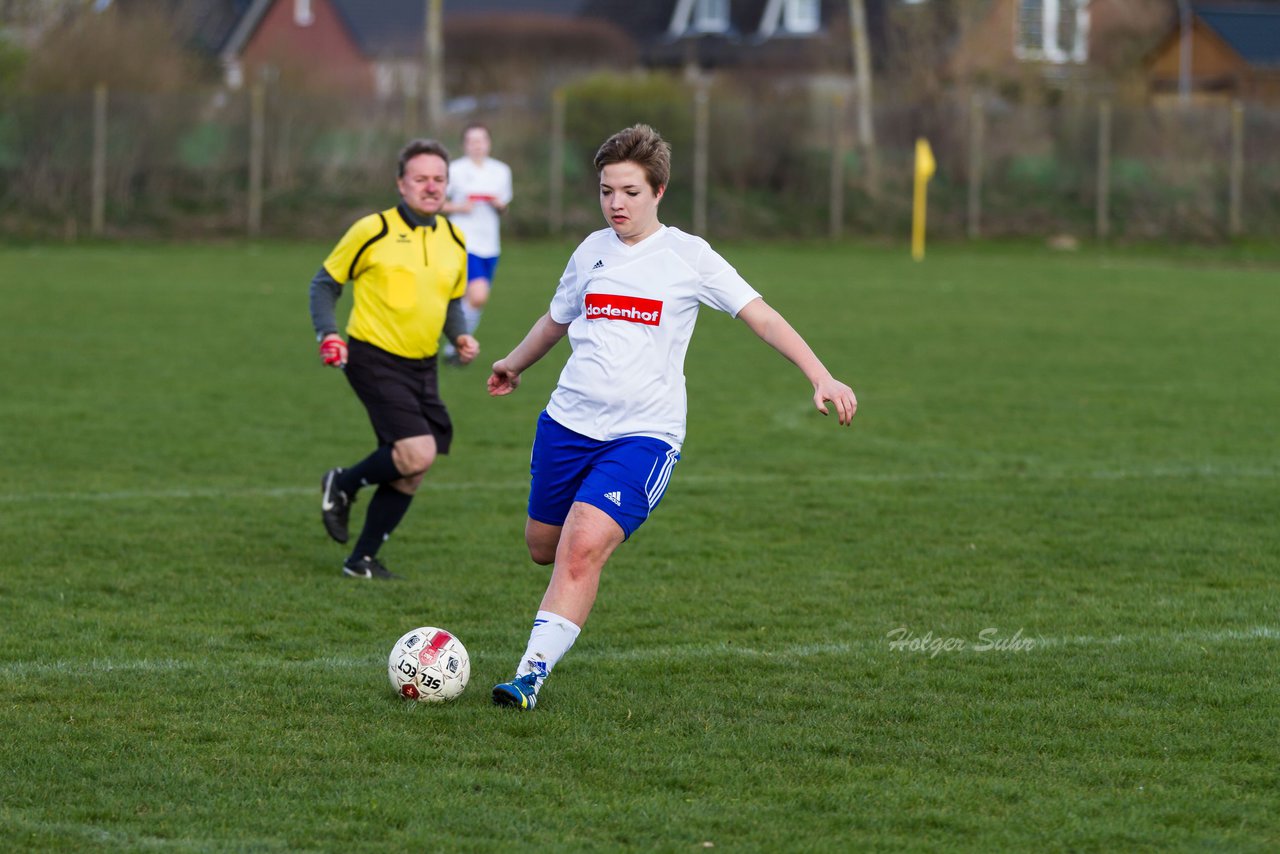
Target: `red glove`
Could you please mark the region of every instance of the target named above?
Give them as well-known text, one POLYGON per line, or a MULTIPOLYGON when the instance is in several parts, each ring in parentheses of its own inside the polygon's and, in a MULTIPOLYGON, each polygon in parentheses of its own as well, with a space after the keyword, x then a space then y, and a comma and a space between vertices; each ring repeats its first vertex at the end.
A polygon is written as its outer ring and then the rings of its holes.
POLYGON ((346 363, 348 356, 348 347, 344 341, 337 337, 324 340, 320 345, 319 351, 324 364, 330 366, 341 366, 346 363))

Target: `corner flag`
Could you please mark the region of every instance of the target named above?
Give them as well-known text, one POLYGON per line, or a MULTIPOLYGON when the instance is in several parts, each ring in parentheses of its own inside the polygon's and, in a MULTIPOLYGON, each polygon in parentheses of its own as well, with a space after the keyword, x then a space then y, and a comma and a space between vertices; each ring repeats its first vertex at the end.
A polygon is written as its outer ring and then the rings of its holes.
POLYGON ((936 165, 930 145, 925 138, 918 138, 916 142, 912 234, 912 255, 915 260, 920 260, 924 257, 926 212, 926 199, 927 183, 935 173, 936 165))

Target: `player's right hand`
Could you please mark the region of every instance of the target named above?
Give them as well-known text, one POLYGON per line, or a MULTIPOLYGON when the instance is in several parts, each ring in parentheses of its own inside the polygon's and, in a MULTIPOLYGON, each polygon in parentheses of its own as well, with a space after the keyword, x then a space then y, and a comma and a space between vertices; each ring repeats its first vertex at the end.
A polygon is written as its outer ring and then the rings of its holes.
POLYGON ((492 396, 501 396, 509 394, 517 388, 520 382, 520 374, 508 368, 505 360, 499 360, 493 364, 491 374, 487 381, 488 393, 492 396))
POLYGON ((469 364, 479 353, 480 348, 477 339, 473 336, 465 334, 458 336, 455 342, 456 349, 459 360, 464 364, 469 364))
POLYGON ((348 346, 336 333, 325 337, 320 344, 319 351, 323 364, 340 368, 345 366, 348 360, 348 346))

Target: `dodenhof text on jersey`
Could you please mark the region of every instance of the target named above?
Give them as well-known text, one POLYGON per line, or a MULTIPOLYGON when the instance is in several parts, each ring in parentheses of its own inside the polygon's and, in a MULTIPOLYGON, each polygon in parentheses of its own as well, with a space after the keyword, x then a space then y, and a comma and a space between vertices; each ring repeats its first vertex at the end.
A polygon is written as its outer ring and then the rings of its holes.
POLYGON ((613 320, 621 320, 649 325, 660 325, 663 301, 620 295, 588 293, 585 297, 585 315, 588 320, 606 319, 613 320))

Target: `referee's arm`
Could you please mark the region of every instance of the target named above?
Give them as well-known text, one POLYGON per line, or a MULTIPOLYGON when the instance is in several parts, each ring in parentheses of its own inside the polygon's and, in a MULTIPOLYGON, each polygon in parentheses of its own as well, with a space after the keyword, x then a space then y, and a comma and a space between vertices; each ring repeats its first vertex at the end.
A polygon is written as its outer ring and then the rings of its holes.
POLYGON ((447 340, 456 347, 458 346, 457 338, 467 333, 467 323, 462 305, 464 297, 451 299, 447 307, 445 320, 443 328, 443 332, 447 340))
POLYGON ((337 334, 339 330, 336 320, 336 305, 341 294, 342 286, 332 277, 323 265, 313 278, 310 285, 310 313, 318 341, 331 334, 337 334))

